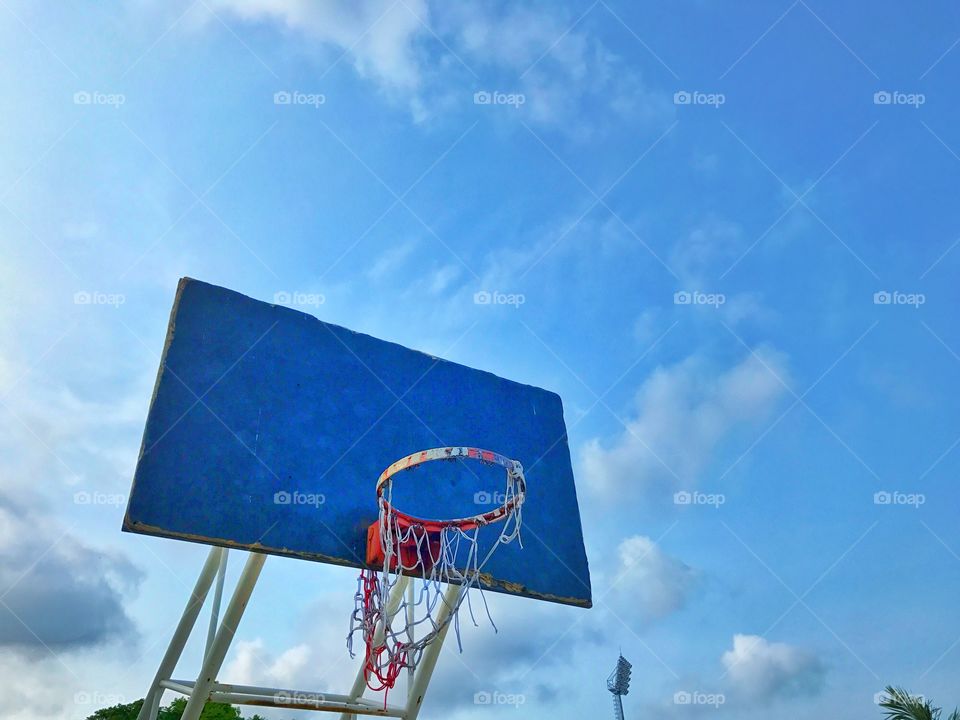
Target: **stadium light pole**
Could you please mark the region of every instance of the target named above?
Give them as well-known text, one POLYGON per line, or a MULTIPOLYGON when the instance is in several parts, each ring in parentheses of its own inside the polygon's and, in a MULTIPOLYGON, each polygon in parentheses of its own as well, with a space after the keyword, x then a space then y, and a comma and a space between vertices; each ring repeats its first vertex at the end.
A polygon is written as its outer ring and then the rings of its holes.
POLYGON ((621 654, 618 659, 616 667, 607 680, 607 688, 613 695, 615 716, 615 720, 624 720, 622 700, 622 696, 628 694, 631 675, 631 670, 632 666, 621 654))

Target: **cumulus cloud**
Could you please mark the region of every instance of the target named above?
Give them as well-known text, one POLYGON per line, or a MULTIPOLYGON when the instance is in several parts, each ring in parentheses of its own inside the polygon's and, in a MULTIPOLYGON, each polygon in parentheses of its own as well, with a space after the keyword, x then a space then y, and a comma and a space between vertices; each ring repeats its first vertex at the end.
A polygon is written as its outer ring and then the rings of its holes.
MULTIPOLYGON (((603 616, 603 607, 608 606, 629 624, 652 622, 683 607, 696 585, 698 575, 694 569, 666 553, 649 538, 638 535, 626 538, 620 543, 615 560, 607 570, 607 579, 615 584, 592 611, 490 593, 485 596, 497 631, 489 625, 479 594, 475 592, 471 595, 477 626, 472 625, 467 607, 460 610, 460 632, 464 652, 459 653, 454 631, 448 636, 428 697, 429 706, 452 714, 472 708, 477 693, 499 693, 502 699, 522 698, 521 709, 528 714, 548 713, 560 703, 572 703, 579 690, 568 681, 589 662, 597 650, 613 648, 617 638, 609 631, 609 616, 603 616)), ((606 587, 606 583, 596 582, 595 587, 606 587)))
POLYGON ((135 629, 123 606, 124 596, 136 589, 143 575, 122 555, 95 550, 73 535, 65 533, 48 519, 0 494, 0 646, 20 650, 34 655, 66 649, 78 649, 134 635, 135 629))
POLYGON ((613 585, 603 600, 619 612, 625 613, 624 620, 630 621, 637 617, 645 621, 661 618, 683 607, 696 584, 697 576, 695 570, 678 559, 667 554, 648 537, 637 535, 624 539, 619 545, 617 551, 619 563, 613 585))
POLYGON ((356 581, 343 573, 327 570, 324 574, 325 593, 309 602, 298 619, 291 618, 297 632, 297 642, 287 647, 272 645, 261 637, 238 637, 220 675, 225 682, 322 692, 343 693, 350 688, 362 658, 362 641, 358 640, 357 650, 361 653, 354 659, 349 658, 346 645, 346 627, 356 581))
POLYGON ((231 661, 226 665, 221 675, 232 683, 250 685, 270 685, 280 688, 309 689, 309 682, 312 678, 310 670, 311 650, 306 644, 299 644, 290 648, 275 656, 266 649, 262 638, 257 638, 251 641, 237 641, 231 661))
POLYGON ((636 396, 636 415, 626 420, 626 429, 609 444, 594 438, 582 450, 583 476, 588 487, 603 498, 628 497, 657 486, 689 487, 695 484, 721 442, 738 426, 755 423, 767 417, 786 390, 780 379, 787 379, 786 361, 781 354, 769 349, 760 349, 756 355, 750 354, 731 367, 719 369, 699 356, 692 356, 675 365, 658 368, 642 385, 636 396))
MULTIPOLYGON (((580 654, 595 646, 600 639, 584 610, 486 592, 485 596, 496 628, 489 623, 478 591, 470 594, 477 625, 472 622, 468 606, 461 608, 459 632, 464 652, 459 652, 456 628, 450 630, 427 695, 425 712, 444 712, 451 716, 473 709, 475 693, 492 692, 523 695, 525 709, 551 703, 564 689, 562 679, 542 670, 570 668, 580 654)), ((350 659, 345 644, 346 617, 349 609, 345 603, 355 582, 341 576, 331 576, 331 591, 315 599, 304 610, 298 623, 300 643, 284 649, 274 649, 261 638, 237 640, 220 677, 226 682, 341 693, 350 688, 363 656, 362 637, 355 637, 356 658, 350 659)), ((400 701, 405 692, 405 673, 389 698, 391 705, 400 701)), ((367 697, 383 698, 368 691, 367 697)))
POLYGON ((733 648, 723 653, 721 660, 734 687, 746 696, 754 699, 767 700, 774 698, 816 694, 822 687, 825 670, 820 660, 812 653, 785 643, 772 643, 759 636, 738 634, 733 637, 733 648))
MULTIPOLYGON (((481 594, 474 590, 470 597, 476 624, 472 621, 470 608, 465 605, 459 613, 460 653, 455 627, 448 635, 428 693, 425 712, 442 712, 453 718, 475 714, 477 694, 497 694, 498 699, 522 698, 522 710, 528 713, 549 712, 560 703, 572 703, 577 691, 568 682, 595 654, 616 646, 617 633, 611 633, 600 608, 591 611, 494 593, 484 593, 495 627, 489 623, 481 594)), ((356 658, 350 660, 345 649, 345 621, 349 609, 347 600, 356 584, 351 574, 337 572, 325 577, 324 593, 304 608, 298 621, 299 634, 295 645, 276 648, 259 638, 238 639, 221 676, 225 682, 270 685, 340 693, 350 686, 362 656, 362 639, 355 637, 356 658)), ((697 572, 660 549, 648 537, 634 536, 624 539, 606 571, 607 579, 618 578, 615 588, 603 599, 628 623, 653 621, 682 607, 697 583, 697 572)), ((391 698, 392 703, 406 691, 403 678, 391 698)))

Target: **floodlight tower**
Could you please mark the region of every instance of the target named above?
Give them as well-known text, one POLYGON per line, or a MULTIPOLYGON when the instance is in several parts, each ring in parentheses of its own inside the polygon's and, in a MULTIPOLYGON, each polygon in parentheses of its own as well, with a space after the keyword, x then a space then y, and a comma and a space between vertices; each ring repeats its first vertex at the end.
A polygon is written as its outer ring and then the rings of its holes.
POLYGON ((624 720, 622 700, 622 696, 628 694, 632 666, 621 654, 618 659, 616 667, 607 680, 607 687, 614 697, 615 720, 624 720))

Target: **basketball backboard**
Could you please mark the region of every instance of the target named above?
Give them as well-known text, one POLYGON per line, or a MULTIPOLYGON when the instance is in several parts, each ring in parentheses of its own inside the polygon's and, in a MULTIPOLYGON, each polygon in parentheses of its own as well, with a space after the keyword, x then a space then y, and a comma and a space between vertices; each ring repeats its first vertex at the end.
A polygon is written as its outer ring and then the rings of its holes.
MULTIPOLYGON (((558 395, 357 333, 283 306, 261 302, 223 288, 184 277, 178 287, 123 528, 127 531, 364 568, 368 528, 377 518, 376 480, 397 459, 427 448, 460 445, 485 448, 522 462, 526 475, 527 496, 523 511, 523 544, 504 545, 488 563, 481 585, 486 589, 584 607, 591 606, 590 581, 561 402, 558 395)), ((394 501, 405 509, 429 517, 464 517, 497 506, 503 471, 445 462, 441 468, 412 470, 397 486, 394 501)))

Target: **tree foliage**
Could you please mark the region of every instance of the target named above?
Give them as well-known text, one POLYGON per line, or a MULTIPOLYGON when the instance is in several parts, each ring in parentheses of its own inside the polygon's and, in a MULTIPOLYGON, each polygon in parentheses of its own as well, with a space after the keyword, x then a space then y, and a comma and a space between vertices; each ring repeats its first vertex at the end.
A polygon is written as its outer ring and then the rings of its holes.
MULTIPOLYGON (((902 688, 887 686, 885 690, 885 696, 879 704, 885 711, 887 720, 940 720, 942 709, 938 707, 933 706, 931 702, 921 696, 912 695, 902 688)), ((955 709, 946 720, 960 720, 960 709, 955 709)))
MULTIPOLYGON (((99 710, 89 716, 86 720, 136 720, 144 701, 142 699, 126 704, 120 704, 99 710)), ((248 718, 244 717, 239 709, 228 704, 208 702, 199 716, 201 720, 265 720, 262 716, 255 714, 248 718)), ((175 698, 169 705, 159 708, 158 720, 180 720, 187 703, 186 698, 175 698)))

